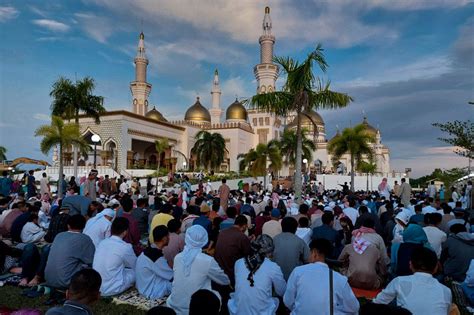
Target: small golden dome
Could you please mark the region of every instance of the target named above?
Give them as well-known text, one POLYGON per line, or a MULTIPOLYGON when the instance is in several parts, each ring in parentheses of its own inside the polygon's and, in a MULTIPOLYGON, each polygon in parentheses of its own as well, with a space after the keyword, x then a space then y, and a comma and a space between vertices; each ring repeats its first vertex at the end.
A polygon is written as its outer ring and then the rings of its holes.
POLYGON ((378 131, 377 128, 374 127, 368 123, 367 117, 364 117, 362 124, 366 126, 366 129, 369 134, 375 137, 376 137, 378 131))
POLYGON ((158 121, 160 121, 167 122, 167 121, 164 117, 160 112, 156 110, 155 105, 152 110, 148 111, 145 116, 148 118, 158 121))
MULTIPOLYGON (((313 110, 308 110, 310 111, 305 111, 301 113, 301 124, 302 128, 305 128, 311 131, 314 130, 315 124, 318 129, 323 128, 325 124, 322 118, 317 112, 313 110)), ((297 121, 296 116, 295 118, 291 123, 287 125, 286 129, 292 129, 297 127, 297 121)))
POLYGON ((203 122, 211 122, 211 117, 209 111, 200 103, 200 99, 201 98, 197 97, 195 104, 188 108, 188 110, 186 111, 184 119, 187 121, 191 121, 200 123, 203 122))
POLYGON ((237 99, 227 108, 226 113, 226 120, 242 120, 247 121, 247 112, 244 106, 237 99))

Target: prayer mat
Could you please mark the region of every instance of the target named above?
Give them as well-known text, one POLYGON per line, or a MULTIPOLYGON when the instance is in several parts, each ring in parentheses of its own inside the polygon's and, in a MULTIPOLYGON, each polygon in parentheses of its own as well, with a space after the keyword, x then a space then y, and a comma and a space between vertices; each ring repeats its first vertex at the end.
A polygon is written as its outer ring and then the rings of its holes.
POLYGON ((379 293, 383 290, 381 289, 372 290, 368 290, 352 287, 351 288, 354 294, 357 298, 361 298, 374 299, 377 295, 379 293))
POLYGON ((156 306, 159 306, 165 304, 167 297, 160 299, 156 299, 154 300, 145 298, 134 288, 126 291, 120 295, 113 297, 113 303, 118 304, 127 304, 146 311, 156 306))
MULTIPOLYGON (((474 314, 466 297, 462 289, 461 284, 461 283, 454 281, 452 281, 449 286, 451 288, 453 305, 454 303, 458 308, 460 313, 463 314, 474 314)), ((454 314, 456 313, 451 313, 454 314)))

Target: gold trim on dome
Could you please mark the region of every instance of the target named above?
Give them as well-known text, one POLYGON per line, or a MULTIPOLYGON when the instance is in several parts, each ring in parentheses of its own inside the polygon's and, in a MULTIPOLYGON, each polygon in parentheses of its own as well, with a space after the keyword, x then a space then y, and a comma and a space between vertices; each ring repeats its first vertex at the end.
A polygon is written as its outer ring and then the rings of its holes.
POLYGON ((211 117, 209 112, 200 102, 200 100, 198 96, 195 103, 186 111, 184 120, 188 121, 201 122, 211 122, 211 117))
POLYGON ((227 108, 226 113, 226 120, 247 120, 247 112, 244 106, 236 99, 234 103, 233 103, 227 108))

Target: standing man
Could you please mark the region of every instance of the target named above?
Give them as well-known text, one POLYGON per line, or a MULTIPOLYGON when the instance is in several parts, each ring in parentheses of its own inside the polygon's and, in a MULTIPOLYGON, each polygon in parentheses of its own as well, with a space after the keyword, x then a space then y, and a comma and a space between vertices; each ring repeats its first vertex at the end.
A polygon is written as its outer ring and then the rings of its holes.
POLYGON ((407 183, 405 178, 402 178, 401 181, 402 185, 401 183, 398 197, 399 196, 403 205, 406 206, 410 205, 411 189, 412 189, 409 183, 407 183))
POLYGON ((395 196, 398 196, 399 194, 400 188, 400 184, 399 186, 398 181, 395 181, 394 183, 393 192, 395 196))
POLYGON ((48 194, 50 197, 50 192, 51 192, 49 183, 47 178, 47 174, 44 172, 42 173, 42 177, 40 180, 40 193, 42 198, 45 194, 48 194))
POLYGON ((101 188, 102 192, 103 193, 107 196, 110 196, 111 194, 111 182, 109 178, 109 175, 105 175, 105 177, 101 184, 101 188))
POLYGON ((222 184, 219 188, 220 208, 224 211, 226 211, 227 210, 229 198, 230 190, 229 186, 226 183, 226 178, 222 179, 222 184))
POLYGON ((84 185, 84 195, 93 201, 97 200, 96 199, 96 179, 98 172, 94 169, 90 171, 90 172, 87 179, 85 180, 84 185))
POLYGON ((127 179, 125 178, 124 177, 119 187, 119 192, 123 194, 127 194, 129 189, 127 182, 127 179))
POLYGON ((27 178, 27 190, 28 198, 34 197, 36 194, 36 190, 37 190, 35 181, 34 172, 35 171, 31 170, 28 172, 29 174, 27 178))
POLYGON ((436 195, 437 192, 436 187, 434 183, 434 181, 431 181, 429 186, 427 188, 427 193, 429 197, 435 199, 436 195))
POLYGON ((10 194, 12 184, 12 180, 11 179, 8 175, 8 173, 7 171, 3 171, 2 173, 2 177, 0 179, 0 194, 6 197, 10 194))

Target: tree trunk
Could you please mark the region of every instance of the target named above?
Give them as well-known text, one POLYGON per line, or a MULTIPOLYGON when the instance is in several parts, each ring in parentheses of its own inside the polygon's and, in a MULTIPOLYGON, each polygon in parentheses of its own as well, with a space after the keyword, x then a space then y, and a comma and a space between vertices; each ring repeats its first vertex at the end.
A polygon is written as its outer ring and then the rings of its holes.
MULTIPOLYGON (((73 173, 76 180, 78 180, 77 176, 78 176, 78 147, 73 145, 73 173)), ((79 113, 80 112, 76 111, 75 120, 75 122, 78 126, 79 124, 79 113)))
POLYGON ((368 193, 369 191, 369 173, 367 173, 367 177, 366 182, 367 189, 366 189, 368 193))
POLYGON ((297 120, 297 131, 296 129, 297 137, 296 157, 295 166, 294 191, 295 191, 295 200, 298 204, 302 204, 302 177, 301 179, 302 173, 302 144, 301 125, 300 121, 301 109, 298 109, 296 118, 297 120))
POLYGON ((159 175, 160 167, 161 155, 162 154, 158 153, 157 164, 157 175, 155 187, 155 193, 158 192, 158 187, 159 175))
POLYGON ((355 186, 354 188, 355 182, 354 167, 355 161, 354 154, 351 153, 351 191, 354 192, 355 190, 355 186))
POLYGON ((63 164, 63 146, 64 145, 60 144, 59 149, 59 175, 57 184, 58 198, 61 199, 62 199, 63 193, 62 188, 63 164))

